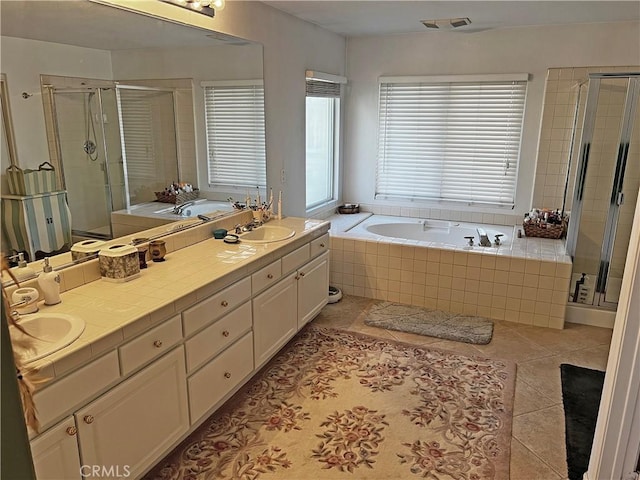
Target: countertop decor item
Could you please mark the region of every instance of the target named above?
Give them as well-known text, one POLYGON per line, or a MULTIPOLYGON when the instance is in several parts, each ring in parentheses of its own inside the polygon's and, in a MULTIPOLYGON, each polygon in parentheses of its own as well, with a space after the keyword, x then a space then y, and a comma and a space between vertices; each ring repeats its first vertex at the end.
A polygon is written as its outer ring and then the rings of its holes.
POLYGON ((138 252, 137 248, 131 245, 114 245, 99 251, 99 260, 100 272, 103 279, 115 282, 125 282, 137 278, 140 274, 140 266, 138 252))
POLYGON ((38 286, 42 293, 45 301, 45 305, 55 305, 61 302, 60 293, 60 281, 61 281, 59 272, 54 271, 49 262, 49 258, 45 256, 44 260, 43 271, 39 275, 37 281, 38 286))
POLYGON ((149 247, 151 255, 152 262, 161 262, 165 261, 166 249, 165 240, 154 240, 149 243, 149 247))
POLYGON ((85 260, 89 257, 93 258, 104 246, 106 242, 98 240, 92 239, 76 242, 71 248, 72 259, 75 261, 81 260, 85 260))
POLYGON ((239 242, 240 240, 238 235, 232 234, 227 234, 223 239, 223 240, 225 243, 234 244, 239 242))
POLYGON ((339 214, 350 214, 359 213, 360 209, 359 204, 354 204, 348 203, 338 207, 337 209, 339 214))
POLYGON ((228 233, 226 229, 215 229, 213 232, 214 238, 217 239, 224 239, 227 234, 228 233))

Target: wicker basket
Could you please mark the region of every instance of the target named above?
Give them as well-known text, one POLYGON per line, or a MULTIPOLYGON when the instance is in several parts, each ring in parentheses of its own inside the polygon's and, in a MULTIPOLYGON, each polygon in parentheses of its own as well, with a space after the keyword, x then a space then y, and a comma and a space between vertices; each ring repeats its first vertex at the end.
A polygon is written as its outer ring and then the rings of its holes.
POLYGON ((175 204, 179 204, 199 198, 199 189, 194 189, 193 191, 188 193, 184 192, 176 195, 165 191, 161 192, 155 192, 156 198, 158 202, 175 204))
POLYGON ((558 239, 562 238, 566 230, 566 222, 559 224, 542 224, 540 225, 529 222, 524 222, 523 226, 526 237, 535 237, 553 239, 558 239))

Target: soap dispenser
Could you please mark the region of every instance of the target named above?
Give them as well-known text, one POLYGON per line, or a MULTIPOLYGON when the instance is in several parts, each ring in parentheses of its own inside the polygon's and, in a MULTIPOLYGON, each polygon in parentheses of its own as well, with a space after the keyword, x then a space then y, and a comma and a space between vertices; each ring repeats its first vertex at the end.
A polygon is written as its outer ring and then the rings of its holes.
POLYGON ((18 267, 12 271, 17 281, 20 282, 36 277, 36 273, 34 269, 28 266, 27 262, 24 258, 24 252, 18 252, 18 267))
POLYGON ((61 302, 60 293, 60 273, 53 271, 53 270, 49 263, 49 259, 47 256, 44 260, 43 272, 38 276, 38 285, 44 297, 45 305, 54 305, 61 302))

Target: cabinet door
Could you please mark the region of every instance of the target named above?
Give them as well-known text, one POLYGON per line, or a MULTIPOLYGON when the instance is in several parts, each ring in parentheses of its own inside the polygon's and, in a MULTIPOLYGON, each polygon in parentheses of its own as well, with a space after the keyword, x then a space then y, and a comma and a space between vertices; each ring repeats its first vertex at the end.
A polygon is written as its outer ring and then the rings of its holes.
POLYGON ((328 262, 328 251, 298 270, 298 330, 302 327, 317 315, 320 311, 328 302, 329 272, 328 262))
POLYGON ((292 274, 253 299, 254 325, 254 350, 255 368, 258 369, 290 339, 297 332, 297 295, 296 274, 292 274))
POLYGON ((82 465, 97 465, 110 467, 113 471, 128 472, 131 478, 137 478, 145 469, 149 467, 187 430, 189 423, 187 403, 184 355, 183 347, 178 347, 75 414, 79 432, 79 442, 82 461, 82 465))
POLYGON ((38 437, 31 442, 31 451, 37 480, 81 479, 79 454, 78 450, 76 426, 73 417, 69 417, 38 437))

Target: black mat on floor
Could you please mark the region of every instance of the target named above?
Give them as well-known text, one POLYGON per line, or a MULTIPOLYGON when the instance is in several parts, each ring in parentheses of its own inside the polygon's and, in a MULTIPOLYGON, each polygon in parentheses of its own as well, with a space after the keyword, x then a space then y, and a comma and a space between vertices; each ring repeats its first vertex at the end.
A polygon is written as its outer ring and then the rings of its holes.
POLYGON ((569 480, 582 480, 583 474, 587 471, 597 418, 599 405, 603 387, 604 372, 576 366, 569 364, 560 364, 563 401, 565 417, 566 443, 568 474, 569 480))

